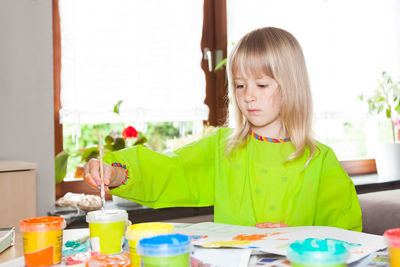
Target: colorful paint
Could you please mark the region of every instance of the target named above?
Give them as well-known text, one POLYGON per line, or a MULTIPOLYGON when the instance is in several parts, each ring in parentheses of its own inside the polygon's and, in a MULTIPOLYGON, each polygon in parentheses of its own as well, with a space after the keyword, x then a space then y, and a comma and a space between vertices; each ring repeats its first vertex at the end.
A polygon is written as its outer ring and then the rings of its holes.
POLYGON ((283 233, 277 232, 276 233, 266 234, 256 234, 248 235, 244 234, 238 235, 234 237, 233 236, 233 240, 245 241, 254 241, 263 240, 264 238, 273 236, 278 235, 283 233))
POLYGON ((121 253, 116 255, 98 254, 93 253, 89 260, 86 262, 86 266, 102 266, 129 267, 131 266, 130 261, 130 257, 129 253, 121 253))
POLYGON ((65 228, 66 224, 64 218, 48 216, 49 217, 38 217, 22 220, 20 222, 20 231, 23 232, 23 242, 25 262, 25 266, 48 266, 57 264, 61 262, 63 229, 65 228))
POLYGON ((170 267, 186 267, 190 266, 190 239, 187 235, 173 234, 167 235, 160 235, 152 237, 146 238, 140 240, 137 246, 137 251, 141 258, 141 267, 153 267, 157 266, 170 267))
POLYGON ((244 240, 251 241, 256 241, 261 240, 269 235, 261 234, 257 234, 249 235, 241 234, 243 235, 238 235, 233 238, 233 240, 246 241, 244 240))
POLYGON ((400 267, 400 228, 393 228, 395 229, 390 229, 385 231, 384 236, 389 249, 389 256, 390 266, 396 267, 400 267))
POLYGON ((193 241, 198 240, 206 238, 208 238, 208 236, 206 235, 202 236, 204 235, 189 235, 189 236, 192 242, 193 241))
POLYGON ((155 222, 149 223, 142 223, 134 224, 128 227, 126 233, 126 237, 129 241, 129 245, 131 256, 131 260, 132 266, 140 266, 141 259, 139 254, 137 253, 136 248, 139 241, 143 238, 150 237, 163 234, 168 234, 173 233, 174 229, 173 225, 167 223, 155 222))
POLYGON ((248 244, 252 242, 253 241, 246 241, 248 240, 241 241, 237 241, 233 240, 235 241, 218 241, 202 244, 203 247, 214 248, 224 247, 235 246, 240 246, 248 244))
POLYGON ((98 252, 108 254, 116 254, 121 252, 124 241, 124 235, 125 231, 126 223, 128 219, 128 213, 124 210, 106 210, 103 212, 100 210, 87 213, 86 220, 89 225, 90 236, 91 242, 91 247, 93 252, 98 252))
POLYGON ((296 241, 290 244, 287 253, 287 257, 290 262, 292 267, 338 267, 345 267, 347 259, 349 256, 350 252, 348 248, 344 243, 345 242, 329 239, 321 239, 310 238, 300 241, 296 241))

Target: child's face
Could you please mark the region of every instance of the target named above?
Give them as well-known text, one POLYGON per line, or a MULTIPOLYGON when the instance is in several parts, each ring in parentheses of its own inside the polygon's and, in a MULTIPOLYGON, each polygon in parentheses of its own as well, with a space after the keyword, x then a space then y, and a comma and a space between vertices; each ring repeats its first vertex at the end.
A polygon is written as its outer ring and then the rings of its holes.
POLYGON ((274 79, 266 75, 262 75, 261 77, 235 77, 234 82, 236 98, 239 108, 242 113, 251 124, 251 128, 254 132, 256 129, 258 134, 266 134, 267 137, 276 137, 270 135, 278 135, 281 128, 280 112, 281 98, 279 86, 278 82, 274 79))

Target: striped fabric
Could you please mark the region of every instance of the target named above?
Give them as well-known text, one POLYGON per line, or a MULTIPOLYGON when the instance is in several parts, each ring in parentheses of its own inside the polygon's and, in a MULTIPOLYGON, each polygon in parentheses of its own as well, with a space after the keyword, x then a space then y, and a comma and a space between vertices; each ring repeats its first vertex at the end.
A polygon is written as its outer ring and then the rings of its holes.
POLYGON ((273 138, 265 137, 259 135, 254 132, 251 132, 251 135, 256 139, 260 141, 264 141, 273 143, 277 143, 290 142, 290 138, 281 139, 277 139, 273 138))

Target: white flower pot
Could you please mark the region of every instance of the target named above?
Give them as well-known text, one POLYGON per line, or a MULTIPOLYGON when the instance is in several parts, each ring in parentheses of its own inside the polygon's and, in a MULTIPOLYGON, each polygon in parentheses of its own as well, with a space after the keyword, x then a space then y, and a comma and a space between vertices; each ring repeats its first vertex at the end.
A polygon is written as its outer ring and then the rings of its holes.
POLYGON ((379 181, 383 182, 388 181, 400 180, 400 143, 381 143, 378 147, 378 151, 376 159, 376 163, 379 181))

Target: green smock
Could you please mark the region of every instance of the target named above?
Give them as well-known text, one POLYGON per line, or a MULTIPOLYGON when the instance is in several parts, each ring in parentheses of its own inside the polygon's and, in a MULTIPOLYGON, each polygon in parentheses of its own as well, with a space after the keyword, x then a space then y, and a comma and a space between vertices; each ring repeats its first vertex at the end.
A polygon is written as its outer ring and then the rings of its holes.
POLYGON ((247 146, 238 149, 228 158, 225 153, 226 140, 232 129, 220 128, 210 135, 170 153, 160 154, 140 145, 104 155, 104 162, 109 164, 118 163, 125 165, 129 176, 125 184, 111 190, 111 194, 154 208, 214 206, 214 222, 250 226, 264 222, 282 223, 292 226, 329 226, 358 231, 362 229, 362 215, 357 195, 352 181, 339 163, 333 151, 325 145, 317 143, 318 151, 307 167, 303 169, 310 152, 306 149, 302 156, 290 162, 284 160, 295 151, 291 142, 275 143, 259 140, 250 136, 247 146))

